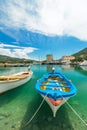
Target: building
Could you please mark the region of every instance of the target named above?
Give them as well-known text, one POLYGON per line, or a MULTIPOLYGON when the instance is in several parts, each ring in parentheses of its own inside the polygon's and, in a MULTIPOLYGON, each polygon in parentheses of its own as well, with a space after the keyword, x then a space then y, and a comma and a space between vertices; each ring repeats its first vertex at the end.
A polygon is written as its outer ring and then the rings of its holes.
POLYGON ((64 56, 63 55, 62 60, 72 60, 76 58, 73 56, 64 56))
POLYGON ((52 63, 53 61, 53 55, 52 54, 48 54, 47 56, 46 54, 46 59, 47 63, 52 63))
POLYGON ((61 60, 62 63, 69 64, 72 62, 70 61, 76 58, 73 56, 63 56, 61 60))

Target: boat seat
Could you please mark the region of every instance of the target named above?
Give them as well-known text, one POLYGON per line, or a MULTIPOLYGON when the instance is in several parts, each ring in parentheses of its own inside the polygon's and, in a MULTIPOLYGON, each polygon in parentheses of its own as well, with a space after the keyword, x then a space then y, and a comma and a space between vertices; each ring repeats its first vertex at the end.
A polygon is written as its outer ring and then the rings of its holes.
POLYGON ((64 87, 61 89, 65 92, 70 92, 70 88, 68 87, 64 87))
POLYGON ((50 76, 49 75, 48 80, 55 80, 60 81, 62 79, 60 77, 56 76, 50 76))
POLYGON ((40 86, 41 91, 42 90, 46 90, 46 86, 40 86))
POLYGON ((49 84, 47 83, 49 82, 46 81, 42 82, 42 84, 49 84))
POLYGON ((26 75, 14 75, 16 76, 11 75, 9 76, 0 76, 0 81, 11 80, 16 80, 19 79, 17 80, 23 79, 29 77, 26 75))
POLYGON ((61 83, 60 85, 61 87, 66 86, 68 86, 68 84, 66 83, 61 83))

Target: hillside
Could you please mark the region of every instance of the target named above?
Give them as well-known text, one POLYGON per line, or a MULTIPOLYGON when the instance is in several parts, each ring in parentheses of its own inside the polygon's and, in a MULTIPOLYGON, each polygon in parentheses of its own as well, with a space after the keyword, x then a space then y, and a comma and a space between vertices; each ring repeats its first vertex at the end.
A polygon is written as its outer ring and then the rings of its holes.
POLYGON ((19 58, 11 57, 3 55, 0 55, 0 63, 7 63, 5 62, 10 63, 31 63, 33 61, 31 60, 21 59, 19 58))
POLYGON ((78 61, 80 61, 87 60, 87 48, 86 48, 72 55, 75 56, 75 60, 78 61))
POLYGON ((87 48, 84 49, 74 54, 74 56, 78 57, 76 56, 85 57, 87 56, 87 48))

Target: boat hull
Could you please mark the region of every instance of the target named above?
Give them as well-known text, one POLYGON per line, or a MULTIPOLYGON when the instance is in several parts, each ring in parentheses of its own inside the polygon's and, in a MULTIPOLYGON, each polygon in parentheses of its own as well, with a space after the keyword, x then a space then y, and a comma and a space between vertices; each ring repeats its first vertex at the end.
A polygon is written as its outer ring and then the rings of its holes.
POLYGON ((18 87, 24 84, 30 80, 32 76, 33 72, 30 72, 32 73, 28 75, 30 76, 25 77, 27 78, 16 80, 11 81, 9 80, 4 82, 0 82, 0 94, 1 94, 7 91, 18 87))
POLYGON ((57 110, 69 99, 69 97, 67 98, 59 99, 56 101, 54 101, 54 103, 51 102, 48 97, 41 94, 41 95, 50 107, 53 113, 53 117, 56 117, 57 110), (60 101, 61 99, 61 103, 60 101), (57 104, 57 102, 58 102, 58 103, 57 104))
POLYGON ((64 76, 60 73, 54 72, 50 72, 52 73, 48 73, 41 78, 41 79, 37 81, 36 88, 36 89, 38 92, 44 99, 49 105, 53 112, 53 115, 55 118, 57 110, 62 106, 60 105, 63 105, 69 98, 74 96, 75 95, 77 90, 76 89, 76 88, 72 82, 71 82, 64 76))

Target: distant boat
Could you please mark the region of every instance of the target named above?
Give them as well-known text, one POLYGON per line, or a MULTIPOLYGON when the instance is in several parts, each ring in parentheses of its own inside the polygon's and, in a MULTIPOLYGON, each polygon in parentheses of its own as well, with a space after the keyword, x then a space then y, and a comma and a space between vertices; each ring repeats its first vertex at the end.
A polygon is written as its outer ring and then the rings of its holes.
POLYGON ((78 65, 82 66, 87 66, 87 60, 85 60, 78 65))
POLYGON ((53 115, 55 118, 57 110, 59 109, 61 105, 62 105, 71 97, 75 95, 77 90, 76 91, 76 87, 71 83, 73 82, 69 81, 66 77, 59 73, 55 72, 50 72, 52 73, 48 73, 42 77, 39 81, 37 81, 36 85, 36 89, 39 93, 49 105, 51 108, 53 112, 53 115))
POLYGON ((18 73, 6 76, 0 76, 0 93, 2 93, 17 87, 24 84, 30 80, 32 76, 33 72, 31 70, 29 71, 20 72, 18 73))

